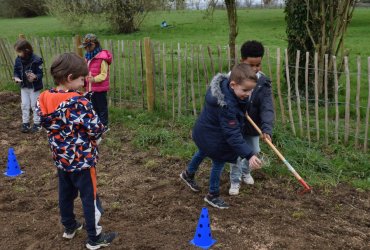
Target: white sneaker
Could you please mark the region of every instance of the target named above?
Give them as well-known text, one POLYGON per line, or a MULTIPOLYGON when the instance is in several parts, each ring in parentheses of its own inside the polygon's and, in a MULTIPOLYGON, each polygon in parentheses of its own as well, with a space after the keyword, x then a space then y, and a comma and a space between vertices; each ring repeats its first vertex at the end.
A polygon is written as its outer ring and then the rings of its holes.
POLYGON ((238 183, 231 183, 231 185, 229 191, 229 195, 237 195, 239 194, 240 184, 238 183))
POLYGON ((253 185, 254 184, 254 180, 252 176, 250 175, 252 174, 246 174, 248 175, 244 175, 243 178, 242 177, 244 183, 249 185, 253 185))

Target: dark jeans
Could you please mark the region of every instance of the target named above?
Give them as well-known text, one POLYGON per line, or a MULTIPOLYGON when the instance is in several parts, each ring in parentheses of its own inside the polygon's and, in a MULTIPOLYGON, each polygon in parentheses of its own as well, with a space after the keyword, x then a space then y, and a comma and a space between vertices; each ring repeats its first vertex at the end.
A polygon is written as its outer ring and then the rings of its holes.
POLYGON ((99 117, 100 121, 106 126, 108 125, 108 107, 107 96, 107 92, 93 92, 91 102, 92 100, 92 102, 94 109, 99 117))
MULTIPOLYGON (((210 175, 209 186, 209 192, 210 194, 215 196, 219 196, 219 193, 220 179, 225 163, 226 162, 222 162, 216 161, 212 159, 212 167, 210 175)), ((194 175, 198 169, 201 163, 206 157, 206 155, 199 149, 197 150, 199 151, 194 154, 192 159, 188 166, 187 171, 190 175, 194 175)))
POLYGON ((100 217, 103 212, 100 201, 96 193, 96 175, 95 168, 88 169, 74 172, 68 172, 58 169, 59 185, 59 205, 62 225, 66 228, 74 228, 76 225, 74 210, 74 201, 77 197, 79 192, 82 203, 87 233, 89 238, 95 242, 103 229, 99 224, 100 217))

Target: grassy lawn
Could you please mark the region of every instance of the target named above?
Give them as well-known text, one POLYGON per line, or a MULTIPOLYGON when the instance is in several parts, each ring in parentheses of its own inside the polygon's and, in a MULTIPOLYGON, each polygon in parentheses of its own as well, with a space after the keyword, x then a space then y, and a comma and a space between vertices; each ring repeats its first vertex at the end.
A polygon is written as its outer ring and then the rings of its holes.
MULTIPOLYGON (((226 11, 218 10, 214 12, 213 21, 204 18, 204 12, 200 11, 173 11, 169 12, 165 11, 150 13, 144 21, 140 31, 129 35, 117 35, 109 32, 106 24, 102 23, 90 23, 82 27, 78 30, 70 30, 59 21, 52 17, 47 17, 7 19, 0 19, 0 27, 2 37, 6 37, 12 40, 16 39, 19 33, 23 33, 27 36, 48 36, 53 37, 57 36, 70 37, 77 33, 82 33, 93 32, 104 38, 109 39, 137 40, 142 38, 148 36, 155 40, 167 42, 195 44, 226 45, 228 41, 228 28, 226 11), (160 29, 160 23, 164 20, 174 28, 164 29, 160 29)), ((286 48, 285 22, 283 9, 243 9, 238 11, 238 16, 239 34, 237 38, 237 43, 240 44, 246 40, 251 39, 259 40, 272 49, 279 47, 286 48)), ((370 25, 370 20, 368 17, 370 13, 370 9, 362 8, 355 9, 353 20, 350 25, 346 37, 346 47, 350 49, 352 55, 359 55, 366 56, 370 55, 370 46, 367 41, 370 39, 370 33, 366 31, 370 25)))

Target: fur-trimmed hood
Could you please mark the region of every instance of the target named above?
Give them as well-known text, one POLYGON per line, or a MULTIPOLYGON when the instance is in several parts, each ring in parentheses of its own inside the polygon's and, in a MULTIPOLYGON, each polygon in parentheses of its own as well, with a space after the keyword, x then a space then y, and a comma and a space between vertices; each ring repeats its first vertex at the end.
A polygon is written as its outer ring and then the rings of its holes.
POLYGON ((214 97, 217 102, 218 105, 222 107, 227 105, 223 91, 224 86, 222 86, 222 83, 226 81, 227 81, 228 84, 228 75, 226 74, 219 73, 215 76, 214 76, 210 84, 210 90, 212 97, 214 97))

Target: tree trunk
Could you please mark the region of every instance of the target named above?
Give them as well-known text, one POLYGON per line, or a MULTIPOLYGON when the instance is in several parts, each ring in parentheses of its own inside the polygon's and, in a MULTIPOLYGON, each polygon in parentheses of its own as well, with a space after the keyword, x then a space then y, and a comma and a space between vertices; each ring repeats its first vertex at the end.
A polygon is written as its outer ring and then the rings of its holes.
POLYGON ((236 1, 234 0, 225 0, 225 4, 227 9, 228 18, 229 26, 229 40, 230 54, 231 66, 232 68, 235 64, 235 41, 238 34, 237 22, 237 18, 236 1))

